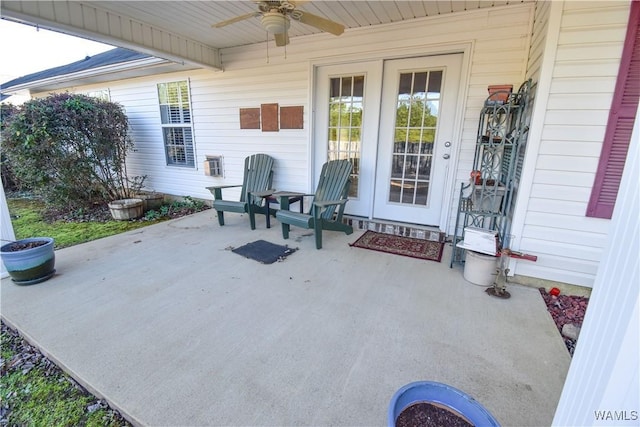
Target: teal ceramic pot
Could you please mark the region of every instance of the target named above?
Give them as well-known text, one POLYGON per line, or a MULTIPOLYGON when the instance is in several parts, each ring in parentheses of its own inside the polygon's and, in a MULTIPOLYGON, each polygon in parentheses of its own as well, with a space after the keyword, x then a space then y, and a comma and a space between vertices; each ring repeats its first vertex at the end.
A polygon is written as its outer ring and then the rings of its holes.
POLYGON ((494 417, 478 402, 470 396, 463 392, 455 388, 445 384, 431 381, 418 381, 406 385, 397 391, 391 400, 388 410, 388 427, 395 427, 397 419, 401 412, 413 404, 422 402, 431 403, 447 408, 453 412, 461 415, 469 421, 473 426, 484 426, 499 427, 500 425, 494 417))
POLYGON ((33 284, 42 282, 52 277, 55 272, 54 268, 55 264, 54 239, 49 237, 36 237, 21 240, 3 245, 0 249, 1 259, 12 279, 16 284, 25 285, 33 284), (24 248, 24 246, 34 242, 45 242, 45 244, 39 246, 24 248))

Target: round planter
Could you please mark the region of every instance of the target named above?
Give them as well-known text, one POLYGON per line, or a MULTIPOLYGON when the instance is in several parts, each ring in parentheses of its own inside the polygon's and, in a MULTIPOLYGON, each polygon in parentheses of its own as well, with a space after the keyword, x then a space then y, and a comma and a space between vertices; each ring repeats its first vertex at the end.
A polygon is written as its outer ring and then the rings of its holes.
POLYGON ((451 386, 441 383, 429 381, 418 381, 406 385, 397 391, 391 400, 388 411, 388 427, 395 427, 397 419, 401 412, 412 404, 425 402, 435 404, 436 406, 443 407, 464 418, 471 424, 475 426, 500 426, 496 419, 479 403, 469 395, 451 386))
POLYGON ((141 217, 143 213, 143 203, 142 199, 136 198, 132 198, 130 199, 126 199, 116 200, 108 204, 112 217, 116 220, 126 220, 135 219, 141 217))
POLYGON ((53 276, 55 269, 54 239, 49 237, 34 237, 20 240, 3 245, 0 249, 1 258, 6 268, 12 279, 16 284, 27 285, 43 282, 53 276), (47 242, 43 245, 24 249, 20 249, 20 246, 35 242, 43 242, 47 242))
POLYGON ((143 200, 143 212, 146 212, 150 210, 159 210, 164 202, 164 193, 159 193, 152 192, 148 193, 143 193, 137 194, 133 197, 143 200))
POLYGON ((492 285, 496 279, 497 271, 497 257, 473 251, 467 249, 465 252, 465 261, 463 277, 467 281, 477 285, 488 287, 492 285))

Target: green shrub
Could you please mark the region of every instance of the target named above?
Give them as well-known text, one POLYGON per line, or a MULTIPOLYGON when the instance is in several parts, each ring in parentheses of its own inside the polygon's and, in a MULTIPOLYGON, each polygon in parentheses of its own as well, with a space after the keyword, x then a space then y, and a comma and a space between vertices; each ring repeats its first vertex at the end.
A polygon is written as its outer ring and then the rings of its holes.
POLYGON ((3 118, 2 131, 3 151, 18 181, 42 197, 49 203, 59 207, 74 208, 130 197, 134 191, 126 171, 126 156, 134 147, 128 133, 128 120, 122 107, 115 103, 82 95, 63 93, 28 101, 3 118))
MULTIPOLYGON (((1 178, 3 188, 8 191, 20 190, 20 183, 13 170, 12 166, 7 157, 4 148, 0 153, 1 178)), ((11 104, 0 104, 0 133, 4 130, 5 125, 17 111, 17 108, 11 104)))

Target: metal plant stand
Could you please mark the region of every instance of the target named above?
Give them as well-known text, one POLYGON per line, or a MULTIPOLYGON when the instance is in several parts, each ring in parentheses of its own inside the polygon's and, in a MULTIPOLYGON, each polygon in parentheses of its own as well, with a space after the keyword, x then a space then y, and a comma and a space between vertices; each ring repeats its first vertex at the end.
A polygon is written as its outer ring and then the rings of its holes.
POLYGON ((456 245, 464 239, 464 227, 476 227, 497 232, 500 248, 508 248, 514 202, 522 169, 524 149, 526 144, 532 99, 532 84, 529 80, 522 84, 517 92, 508 94, 505 101, 494 101, 492 96, 488 97, 480 113, 472 175, 470 182, 461 184, 452 251, 451 266, 455 263, 464 263, 465 250, 456 245))

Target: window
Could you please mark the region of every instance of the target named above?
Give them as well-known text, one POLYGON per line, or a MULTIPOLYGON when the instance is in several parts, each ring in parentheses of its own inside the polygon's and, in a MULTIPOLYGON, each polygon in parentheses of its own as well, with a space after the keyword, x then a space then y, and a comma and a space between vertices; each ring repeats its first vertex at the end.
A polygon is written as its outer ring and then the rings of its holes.
POLYGON ((365 78, 364 74, 354 76, 336 77, 330 79, 329 110, 329 123, 328 160, 349 159, 353 165, 350 177, 351 181, 349 197, 357 199, 359 191, 359 162, 361 155, 361 141, 362 128, 364 84, 365 78))
POLYGON ((187 81, 174 82, 158 84, 158 95, 166 160, 167 165, 172 166, 195 167, 195 160, 191 114, 190 99, 187 81))
POLYGON ((612 104, 605 134, 604 142, 589 203, 587 209, 587 216, 611 219, 629 146, 640 95, 640 2, 634 1, 631 5, 630 17, 612 104))
POLYGON ((104 89, 100 90, 97 90, 85 92, 86 96, 92 97, 100 99, 104 101, 110 101, 110 94, 109 89, 104 89))

